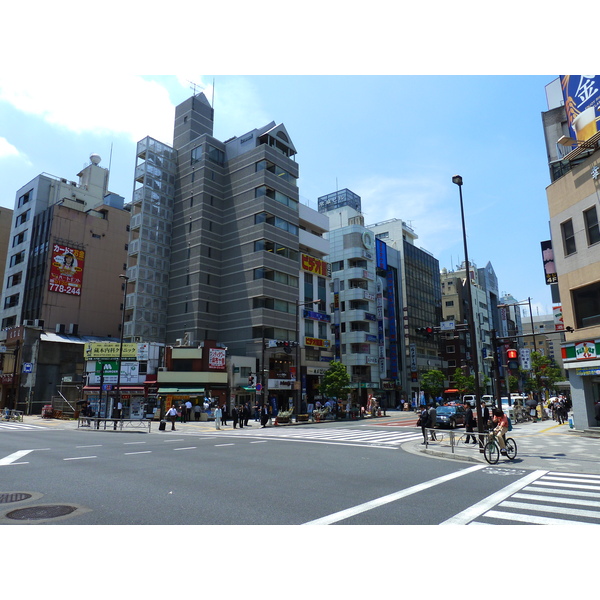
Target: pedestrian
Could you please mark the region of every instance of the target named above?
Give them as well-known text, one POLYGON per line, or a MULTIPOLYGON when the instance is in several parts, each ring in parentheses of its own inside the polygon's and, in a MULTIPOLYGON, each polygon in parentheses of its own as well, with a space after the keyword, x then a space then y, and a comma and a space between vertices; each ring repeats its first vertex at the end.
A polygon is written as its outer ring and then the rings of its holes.
POLYGON ((238 421, 240 429, 244 427, 244 421, 245 417, 244 412, 243 405, 238 405, 237 409, 238 415, 238 421))
POLYGON ((260 408, 257 400, 254 405, 254 421, 256 422, 260 422, 260 408))
POLYGON ((238 421, 238 411, 236 406, 234 405, 232 408, 232 413, 233 429, 236 429, 238 421))
MULTIPOLYGON (((437 423, 437 412, 435 406, 435 402, 431 402, 429 406, 428 412, 429 416, 429 427, 434 429, 437 423)), ((431 438, 433 442, 435 434, 435 433, 431 430, 431 438)))
POLYGON ((172 425, 171 430, 175 432, 175 421, 177 417, 177 409, 173 404, 167 412, 165 416, 166 418, 170 420, 172 425))
POLYGON ((269 408, 267 404, 264 404, 261 409, 261 428, 265 428, 269 419, 269 408))
POLYGON ((223 426, 227 426, 228 415, 227 406, 225 402, 222 407, 222 424, 223 426))
POLYGON ((182 403, 178 408, 178 414, 180 415, 180 419, 182 423, 186 423, 186 411, 185 404, 182 403))
POLYGON ((117 419, 118 420, 122 418, 122 406, 123 406, 120 398, 119 398, 114 406, 113 416, 116 420, 114 422, 114 430, 118 429, 117 428, 117 419))
POLYGON ((250 410, 248 403, 245 403, 243 406, 244 424, 247 428, 249 426, 250 410))
POLYGON ((422 445, 427 443, 427 428, 429 425, 429 413, 426 405, 422 410, 419 418, 417 422, 417 426, 420 426, 422 431, 423 439, 422 445))
POLYGON ((186 414, 186 419, 187 421, 191 421, 192 404, 190 400, 188 399, 185 404, 186 414))
POLYGON ((195 421, 199 421, 200 419, 200 415, 202 408, 198 402, 197 401, 195 405, 193 408, 195 421))
POLYGON ((465 417, 465 427, 467 434, 465 441, 467 445, 472 437, 472 444, 477 444, 477 440, 475 435, 472 435, 474 430, 474 426, 476 422, 473 415, 473 411, 471 405, 465 401, 464 407, 466 412, 465 417))
POLYGON ((215 426, 217 430, 221 430, 221 423, 222 411, 218 404, 214 410, 215 422, 215 426))

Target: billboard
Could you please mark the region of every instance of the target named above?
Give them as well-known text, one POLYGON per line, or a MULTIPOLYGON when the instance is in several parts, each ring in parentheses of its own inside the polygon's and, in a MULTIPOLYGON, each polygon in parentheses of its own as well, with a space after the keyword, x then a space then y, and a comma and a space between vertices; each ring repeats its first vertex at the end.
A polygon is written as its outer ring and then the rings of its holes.
POLYGON ((213 369, 226 370, 226 349, 210 348, 209 351, 209 369, 213 369))
POLYGON ((554 259, 552 240, 541 242, 541 247, 543 262, 546 284, 550 284, 557 283, 558 281, 554 259))
POLYGON ((72 295, 81 295, 82 282, 85 257, 85 251, 72 248, 54 243, 51 254, 51 261, 48 291, 72 295))
POLYGON ((301 266, 302 270, 319 275, 323 277, 331 277, 331 266, 328 262, 318 259, 306 254, 301 254, 301 266))
POLYGON ((597 120, 600 113, 600 76, 592 75, 561 75, 560 79, 570 136, 579 142, 587 140, 598 132, 597 120))

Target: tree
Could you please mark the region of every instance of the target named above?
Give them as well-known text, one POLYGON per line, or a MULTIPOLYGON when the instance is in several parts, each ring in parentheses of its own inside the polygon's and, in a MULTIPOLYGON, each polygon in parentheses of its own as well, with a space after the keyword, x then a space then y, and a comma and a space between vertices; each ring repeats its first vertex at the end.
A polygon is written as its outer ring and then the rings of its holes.
POLYGON ((322 394, 328 397, 343 398, 345 394, 349 391, 350 377, 347 372, 345 365, 338 361, 331 361, 328 369, 322 377, 319 388, 322 394))
POLYGON ((434 398, 441 395, 443 391, 445 382, 445 376, 443 372, 435 369, 426 372, 421 375, 421 389, 432 397, 434 398))
POLYGON ((525 380, 525 390, 528 392, 535 392, 540 393, 545 390, 549 392, 553 390, 557 381, 561 381, 563 377, 561 370, 556 364, 553 359, 538 352, 531 352, 531 366, 530 377, 525 380))
POLYGON ((457 367, 454 373, 453 378, 456 387, 459 391, 461 396, 468 392, 473 392, 475 387, 475 382, 474 375, 466 376, 461 368, 457 367))

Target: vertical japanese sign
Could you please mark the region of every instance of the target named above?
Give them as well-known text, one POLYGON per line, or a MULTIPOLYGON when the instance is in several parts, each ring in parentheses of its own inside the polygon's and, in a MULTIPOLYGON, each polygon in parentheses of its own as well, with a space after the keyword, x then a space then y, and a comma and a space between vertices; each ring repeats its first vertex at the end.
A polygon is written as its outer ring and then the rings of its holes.
POLYGON ((558 283, 558 279, 555 265, 553 249, 551 240, 541 242, 541 247, 543 262, 546 284, 558 283))
POLYGON ((49 291, 73 295, 81 295, 82 282, 85 257, 85 251, 72 248, 54 243, 52 250, 51 257, 51 263, 49 279, 49 291))
POLYGON ((592 75, 562 75, 560 79, 569 129, 572 138, 580 142, 587 140, 598 132, 597 124, 600 105, 600 76, 592 75))
POLYGON ((553 305, 553 316, 555 331, 564 331, 565 328, 563 314, 561 305, 553 305))
POLYGON ((214 369, 225 370, 226 366, 226 349, 209 348, 209 368, 214 369))

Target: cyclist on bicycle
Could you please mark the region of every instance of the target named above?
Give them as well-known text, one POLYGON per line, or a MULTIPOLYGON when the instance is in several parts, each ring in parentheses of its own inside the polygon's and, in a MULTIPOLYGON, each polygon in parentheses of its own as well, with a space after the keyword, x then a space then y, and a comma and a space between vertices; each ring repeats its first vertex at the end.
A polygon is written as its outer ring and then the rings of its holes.
POLYGON ((508 430, 508 418, 501 409, 495 408, 493 411, 493 421, 496 426, 492 432, 498 442, 500 449, 501 454, 506 455, 505 439, 505 435, 508 430))

